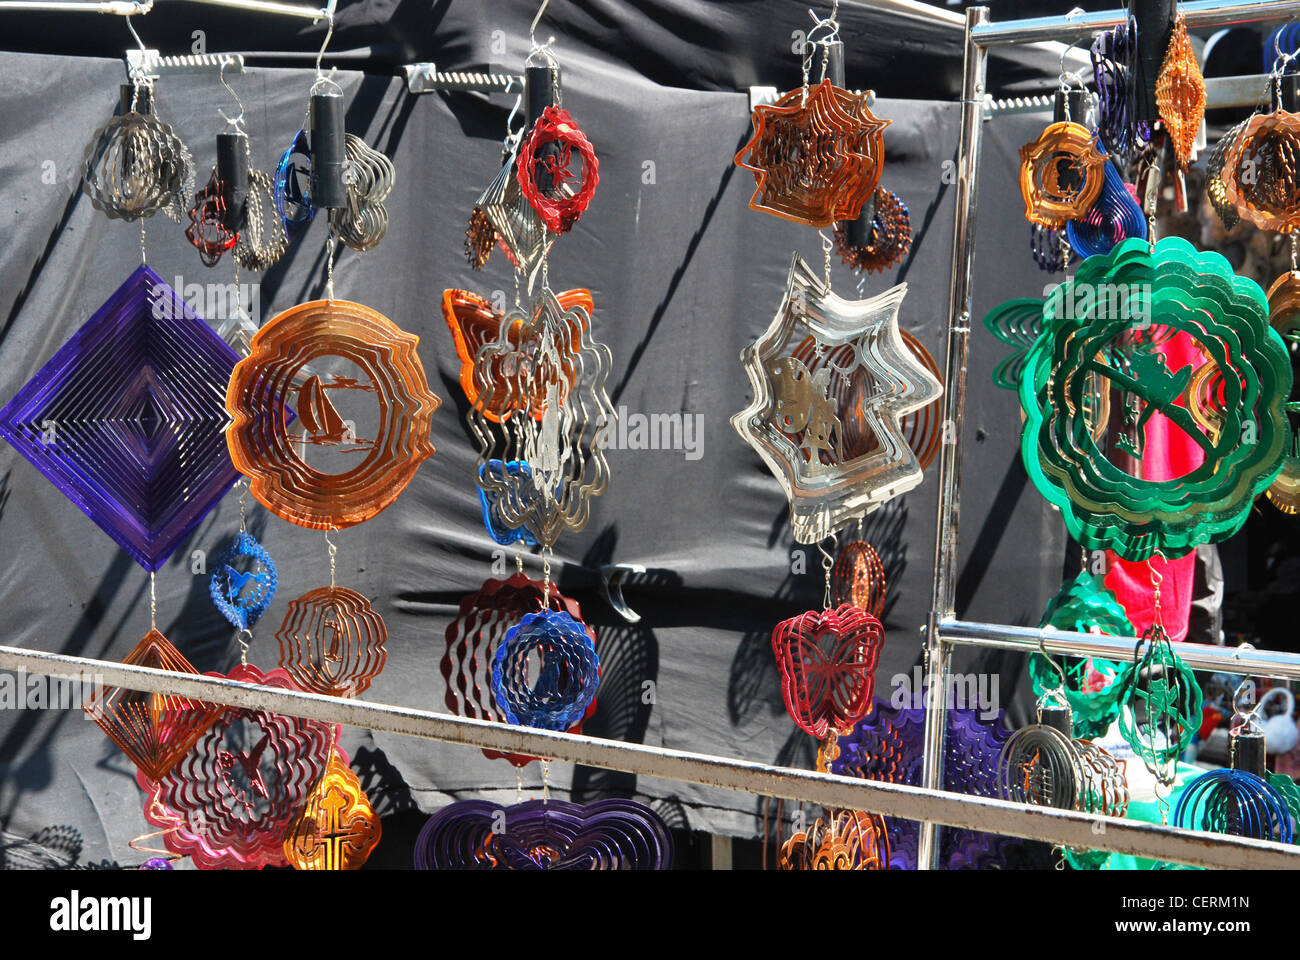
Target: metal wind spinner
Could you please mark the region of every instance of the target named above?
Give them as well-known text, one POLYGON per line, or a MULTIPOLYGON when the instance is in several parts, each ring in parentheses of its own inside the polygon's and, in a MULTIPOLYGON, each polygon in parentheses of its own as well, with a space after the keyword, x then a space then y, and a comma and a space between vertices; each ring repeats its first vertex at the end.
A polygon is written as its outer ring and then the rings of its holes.
POLYGON ((566 309, 549 288, 544 286, 529 314, 516 307, 504 315, 497 338, 481 347, 475 361, 476 400, 466 418, 480 448, 478 486, 493 501, 496 517, 509 528, 527 527, 541 545, 551 547, 565 527, 579 532, 587 524, 591 498, 604 492, 610 476, 602 448, 606 431, 616 417, 604 387, 613 360, 606 346, 590 338, 591 315, 578 302, 566 309), (491 463, 527 462, 528 470, 488 469, 491 463))
POLYGON ((331 227, 345 245, 360 252, 371 249, 384 237, 388 225, 388 217, 384 202, 391 193, 395 179, 395 168, 386 155, 371 148, 359 137, 347 133, 345 173, 348 203, 346 207, 331 210, 329 215, 331 227))
POLYGON ((86 147, 84 157, 84 187, 92 205, 111 218, 134 221, 161 211, 178 223, 183 221, 188 200, 194 194, 194 168, 190 151, 169 126, 154 115, 152 85, 141 83, 136 85, 130 104, 124 104, 121 114, 112 118, 97 130, 86 147))
MULTIPOLYGON (((516 173, 516 157, 512 155, 503 165, 497 175, 480 197, 475 207, 495 231, 498 241, 526 282, 527 292, 531 295, 543 262, 556 236, 550 232, 521 190, 516 173)), ((571 190, 569 184, 561 184, 555 189, 562 191, 571 190)))
POLYGON ((730 420, 734 428, 761 457, 781 483, 790 502, 792 531, 797 542, 815 543, 895 497, 921 484, 923 467, 899 425, 903 417, 936 401, 942 394, 942 385, 905 344, 898 328, 898 311, 906 291, 905 283, 867 300, 849 301, 837 296, 796 252, 782 303, 768 329, 740 355, 754 391, 753 402, 730 420))

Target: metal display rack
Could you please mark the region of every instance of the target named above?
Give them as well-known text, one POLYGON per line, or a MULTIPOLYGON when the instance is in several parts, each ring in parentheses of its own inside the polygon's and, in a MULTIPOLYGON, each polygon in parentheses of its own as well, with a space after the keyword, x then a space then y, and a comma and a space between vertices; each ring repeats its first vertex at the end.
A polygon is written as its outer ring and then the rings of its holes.
MULTIPOLYGON (((838 808, 854 809, 921 822, 919 865, 925 870, 935 866, 939 825, 999 833, 1066 846, 1107 851, 1204 867, 1300 867, 1300 847, 947 792, 942 789, 943 705, 927 702, 922 786, 871 781, 724 757, 468 719, 428 710, 258 686, 229 680, 0 645, 0 669, 190 698, 473 747, 527 755, 838 808)), ((1076 39, 1119 24, 1126 16, 1119 11, 991 24, 985 7, 969 9, 965 19, 965 55, 946 372, 945 414, 961 438, 972 293, 971 283, 980 133, 986 106, 985 77, 990 46, 1076 39)), ((951 648, 962 643, 1024 651, 1130 656, 1135 640, 956 620, 954 609, 960 482, 960 448, 954 441, 941 449, 933 603, 925 634, 927 678, 946 681, 951 648)), ((1180 643, 1173 648, 1191 666, 1300 680, 1300 657, 1267 651, 1235 650, 1180 643)), ((1197 1, 1184 4, 1188 25, 1283 19, 1300 12, 1300 0, 1197 1)), ((445 74, 415 64, 407 79, 426 89, 513 89, 512 77, 445 74)), ((129 15, 147 12, 153 0, 130 4, 121 0, 7 0, 2 9, 66 9, 129 15)), ((256 0, 197 0, 270 13, 332 19, 335 0, 317 8, 256 0)), ((878 0, 874 5, 898 15, 961 29, 953 13, 907 0, 878 0)), ((159 61, 157 67, 184 70, 195 65, 159 61)))
MULTIPOLYGON (((1116 10, 992 23, 987 6, 967 8, 946 365, 944 419, 951 424, 940 458, 932 611, 925 629, 925 675, 929 691, 946 691, 953 645, 965 644, 1021 651, 1131 658, 1138 640, 957 620, 955 611, 960 505, 960 448, 967 383, 967 366, 973 302, 972 282, 980 147, 987 101, 986 82, 989 49, 993 47, 1050 40, 1071 43, 1127 22, 1128 10, 1116 10)), ((1175 652, 1193 668, 1293 679, 1300 677, 1300 656, 1175 642, 1175 652)), ((1189 28, 1288 19, 1300 13, 1300 0, 1193 0, 1179 5, 1189 28)), ((927 695, 923 743, 922 786, 927 790, 942 791, 946 725, 944 697, 927 695)), ((928 820, 920 825, 918 864, 921 869, 937 868, 940 849, 938 824, 928 820)), ((1255 867, 1264 865, 1221 834, 1201 834, 1225 854, 1222 866, 1255 867)), ((1300 847, 1295 849, 1290 865, 1300 868, 1300 847)), ((1171 847, 1153 858, 1171 861, 1171 847)), ((1091 846, 1105 850, 1103 842, 1091 846)))

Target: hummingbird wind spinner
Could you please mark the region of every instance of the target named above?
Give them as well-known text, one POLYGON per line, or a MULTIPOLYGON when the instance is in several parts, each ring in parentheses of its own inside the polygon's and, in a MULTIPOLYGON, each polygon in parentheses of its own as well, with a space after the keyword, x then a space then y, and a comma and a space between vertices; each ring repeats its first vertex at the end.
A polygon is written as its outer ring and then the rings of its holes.
POLYGON ((765 461, 789 497, 794 538, 800 543, 815 543, 923 481, 921 464, 900 429, 901 418, 939 399, 943 387, 904 344, 898 326, 898 311, 906 291, 905 283, 868 300, 852 301, 837 297, 798 254, 794 255, 782 303, 768 329, 741 356, 753 388, 754 402, 732 418, 732 425, 765 461))

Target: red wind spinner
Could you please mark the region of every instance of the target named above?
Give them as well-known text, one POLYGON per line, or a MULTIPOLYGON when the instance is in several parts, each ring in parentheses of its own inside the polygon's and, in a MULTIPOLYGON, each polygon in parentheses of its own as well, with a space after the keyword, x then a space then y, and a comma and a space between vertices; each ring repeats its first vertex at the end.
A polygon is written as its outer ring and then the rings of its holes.
POLYGON ((516 176, 523 195, 549 229, 555 233, 566 233, 587 209, 599 180, 598 171, 599 163, 591 143, 566 110, 552 106, 547 106, 520 148, 516 168, 516 176), (579 170, 574 171, 574 150, 578 153, 579 170), (553 143, 555 148, 543 149, 553 143))
MULTIPOLYGON (((325 771, 340 728, 325 723, 228 706, 219 718, 165 777, 155 783, 140 771, 136 781, 151 796, 144 809, 147 820, 162 829, 167 849, 190 857, 200 869, 253 869, 285 865, 284 838, 325 771)), ((282 669, 263 674, 254 666, 238 666, 228 675, 228 679, 293 690, 298 689, 282 669)))
POLYGON ((188 211, 190 223, 185 232, 186 237, 199 252, 205 266, 214 267, 224 252, 232 248, 238 240, 238 233, 229 232, 224 225, 225 207, 222 195, 223 181, 218 178, 215 166, 208 182, 194 197, 194 203, 188 211))
POLYGON ((783 694, 788 711, 799 728, 819 739, 825 739, 831 732, 846 733, 871 710, 876 666, 884 638, 884 629, 875 617, 850 604, 842 604, 832 609, 808 612, 777 625, 772 634, 772 645, 782 677, 783 694))
MULTIPOLYGON (((542 584, 519 572, 504 580, 487 579, 477 593, 463 598, 457 616, 446 629, 446 649, 439 668, 446 683, 445 702, 454 715, 503 722, 505 717, 495 706, 491 692, 491 670, 496 647, 510 629, 521 621, 525 615, 542 610, 542 584)), ((564 611, 581 623, 581 611, 577 602, 563 596, 553 582, 550 586, 550 608, 564 611)), ((538 758, 483 749, 487 759, 505 758, 518 768, 538 758)), ((568 732, 580 735, 584 721, 596 711, 596 701, 594 697, 585 714, 568 732)), ((595 643, 595 632, 588 626, 586 631, 595 643)))

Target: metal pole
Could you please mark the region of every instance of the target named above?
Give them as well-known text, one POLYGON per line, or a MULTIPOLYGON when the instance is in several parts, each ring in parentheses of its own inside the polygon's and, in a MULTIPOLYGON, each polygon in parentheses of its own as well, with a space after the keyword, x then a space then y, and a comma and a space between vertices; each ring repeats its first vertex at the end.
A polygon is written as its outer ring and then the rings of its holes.
MULTIPOLYGON (((940 458, 932 606, 925 639, 926 665, 925 718, 922 765, 922 787, 942 790, 945 747, 946 715, 944 696, 951 652, 937 626, 940 620, 954 616, 960 497, 960 438, 965 406, 968 344, 972 306, 972 272, 977 200, 977 179, 988 52, 971 38, 975 27, 988 21, 987 7, 971 7, 966 10, 966 37, 958 155, 953 249, 950 284, 949 328, 946 357, 943 435, 940 458)), ((935 823, 925 822, 919 827, 918 868, 930 869, 938 865, 939 831, 935 823)))
MULTIPOLYGON (((985 48, 1002 45, 1052 41, 1074 42, 1127 22, 1127 10, 1117 9, 1088 13, 1034 18, 982 24, 971 31, 972 39, 985 48)), ((1188 28, 1288 19, 1300 13, 1300 0, 1190 0, 1179 5, 1180 11, 1185 15, 1188 28)))
MULTIPOLYGON (((1140 639, 1059 631, 1049 628, 1024 627, 945 619, 939 623, 938 630, 945 644, 958 644, 1010 650, 1028 653, 1040 651, 1040 640, 1049 653, 1106 658, 1123 662, 1132 660, 1140 639)), ((1300 680, 1300 663, 1294 655, 1285 652, 1227 647, 1181 642, 1171 644, 1176 653, 1191 669, 1292 680, 1300 680)))
POLYGON ((899 818, 933 820, 955 827, 1009 834, 1050 843, 1208 867, 1300 868, 1300 847, 1010 802, 708 755, 470 719, 397 706, 337 698, 210 677, 11 647, 0 645, 0 668, 175 696, 387 732, 634 773, 639 775, 702 784, 746 793, 807 801, 831 808, 861 810, 899 818))

